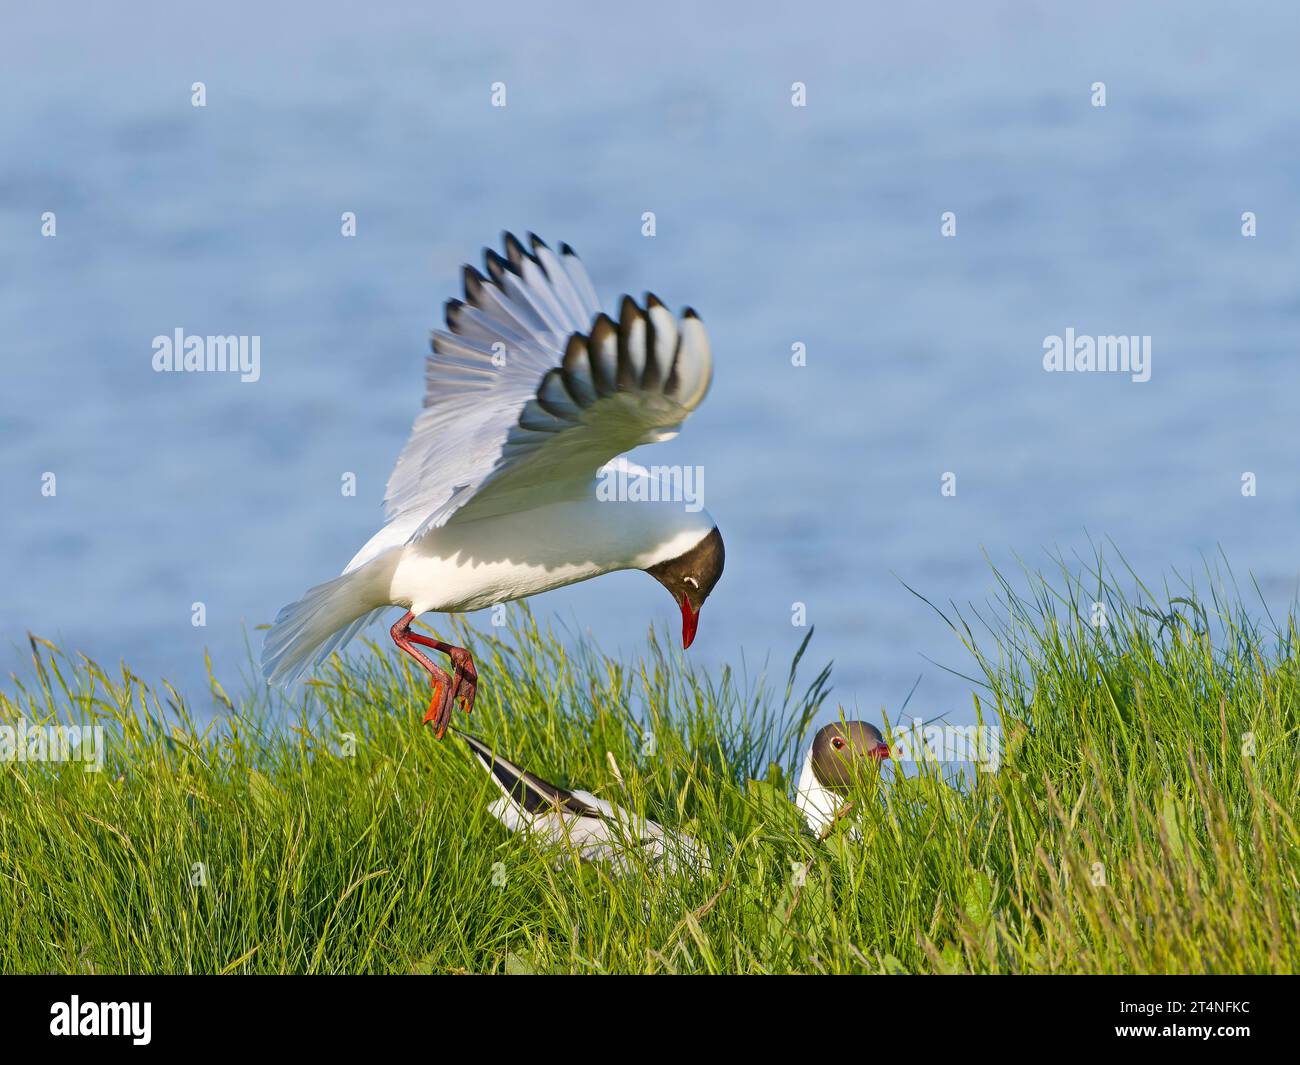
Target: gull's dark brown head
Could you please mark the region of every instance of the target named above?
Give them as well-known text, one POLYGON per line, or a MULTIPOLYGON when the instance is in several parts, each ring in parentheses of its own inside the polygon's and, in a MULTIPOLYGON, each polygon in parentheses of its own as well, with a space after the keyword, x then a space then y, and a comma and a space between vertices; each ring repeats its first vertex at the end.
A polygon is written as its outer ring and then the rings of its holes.
POLYGON ((656 564, 646 570, 670 591, 682 614, 682 632, 683 648, 689 648, 694 638, 702 605, 722 575, 725 554, 723 540, 716 526, 693 547, 679 556, 656 564))
POLYGON ((827 724, 815 734, 810 755, 813 774, 822 787, 839 791, 847 790, 864 765, 876 764, 890 757, 889 748, 879 730, 868 722, 852 720, 827 724))

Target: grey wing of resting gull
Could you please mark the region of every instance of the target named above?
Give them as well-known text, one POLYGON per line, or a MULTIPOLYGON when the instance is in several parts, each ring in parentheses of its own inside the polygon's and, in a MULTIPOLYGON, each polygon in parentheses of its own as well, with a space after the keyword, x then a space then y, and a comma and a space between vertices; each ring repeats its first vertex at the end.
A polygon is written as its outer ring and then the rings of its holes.
POLYGON ((545 846, 562 849, 586 861, 604 865, 617 875, 630 875, 650 864, 671 872, 707 869, 709 864, 700 845, 688 835, 672 832, 652 820, 635 815, 586 791, 563 789, 501 757, 484 741, 453 726, 451 730, 465 742, 502 793, 488 809, 507 830, 532 837, 545 846))

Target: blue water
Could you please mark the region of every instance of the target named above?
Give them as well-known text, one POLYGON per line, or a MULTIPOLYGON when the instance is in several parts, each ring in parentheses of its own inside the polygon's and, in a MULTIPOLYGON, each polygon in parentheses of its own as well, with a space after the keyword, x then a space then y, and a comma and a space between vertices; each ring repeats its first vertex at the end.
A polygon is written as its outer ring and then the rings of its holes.
MULTIPOLYGON (((281 11, 270 5, 10 5, 0 40, 0 332, 4 374, 0 395, 0 665, 24 671, 28 629, 152 679, 165 675, 207 708, 202 651, 236 690, 251 628, 340 568, 378 525, 384 483, 420 403, 423 353, 462 262, 507 227, 575 245, 608 306, 624 290, 698 308, 710 330, 717 363, 713 393, 676 441, 642 452, 643 460, 704 465, 706 502, 726 534, 728 571, 705 610, 692 659, 785 665, 805 631, 791 626, 792 603, 806 603, 816 660, 835 659, 836 700, 869 716, 896 709, 920 676, 909 712, 969 719, 969 687, 927 660, 968 667, 949 630, 901 582, 941 602, 983 602, 993 588, 986 557, 1041 566, 1111 538, 1146 578, 1195 569, 1219 548, 1283 608, 1297 591, 1300 209, 1295 8, 1226 12, 1217 4, 784 5, 765 17, 751 5, 469 5, 312 5, 281 11), (151 371, 152 337, 176 330, 261 336, 262 380, 151 371), (1152 380, 1043 372, 1043 338, 1066 331, 1152 337, 1152 380), (357 212, 359 236, 339 236, 341 212, 357 212), (957 212, 957 237, 940 237, 941 212, 957 212), (43 211, 57 212, 57 238, 40 236, 43 211), (1257 213, 1258 236, 1240 235, 1242 211, 1257 213), (791 107, 792 82, 806 82, 808 107, 791 107), (192 82, 207 84, 207 108, 190 106, 192 82), (489 106, 495 81, 507 84, 507 107, 489 106), (1090 106, 1094 81, 1106 82, 1107 107, 1090 106), (1242 472, 1258 476, 1258 496, 1241 496, 1242 472), (792 343, 807 345, 807 367, 790 366, 792 343), (642 212, 656 212, 657 236, 641 236, 642 212), (957 496, 940 496, 943 472, 957 474, 957 496), (358 478, 354 499, 339 492, 343 472, 358 478), (57 496, 41 495, 43 473, 57 474, 57 496), (206 627, 191 625, 193 602, 206 604, 206 627)), ((650 623, 675 626, 675 608, 654 581, 633 572, 550 594, 532 605, 614 652, 638 650, 650 623)))

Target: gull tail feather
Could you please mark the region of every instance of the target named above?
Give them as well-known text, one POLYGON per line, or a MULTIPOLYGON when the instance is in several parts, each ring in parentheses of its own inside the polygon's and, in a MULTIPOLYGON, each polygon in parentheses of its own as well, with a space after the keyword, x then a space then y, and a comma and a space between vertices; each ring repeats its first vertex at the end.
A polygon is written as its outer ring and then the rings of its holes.
POLYGON ((342 648, 359 632, 378 617, 389 604, 388 589, 399 552, 395 550, 387 552, 358 568, 308 590, 302 599, 282 608, 264 642, 261 664, 263 675, 270 684, 289 684, 342 648))

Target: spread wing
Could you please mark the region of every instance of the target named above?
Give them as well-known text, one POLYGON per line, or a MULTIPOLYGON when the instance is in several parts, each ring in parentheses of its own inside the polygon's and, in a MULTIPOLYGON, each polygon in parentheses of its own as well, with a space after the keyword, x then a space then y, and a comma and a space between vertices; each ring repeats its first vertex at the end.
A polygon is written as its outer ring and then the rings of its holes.
POLYGON ((712 377, 711 353, 703 324, 689 308, 679 322, 655 296, 647 294, 643 307, 624 296, 617 323, 600 312, 591 283, 572 249, 562 244, 558 256, 533 235, 530 251, 507 233, 504 256, 485 250, 486 276, 468 265, 464 271, 465 299, 447 302, 446 329, 433 333, 433 353, 427 363, 425 404, 389 481, 386 502, 389 519, 410 540, 452 520, 459 522, 521 510, 583 493, 604 463, 640 444, 668 438, 703 399, 712 377))

